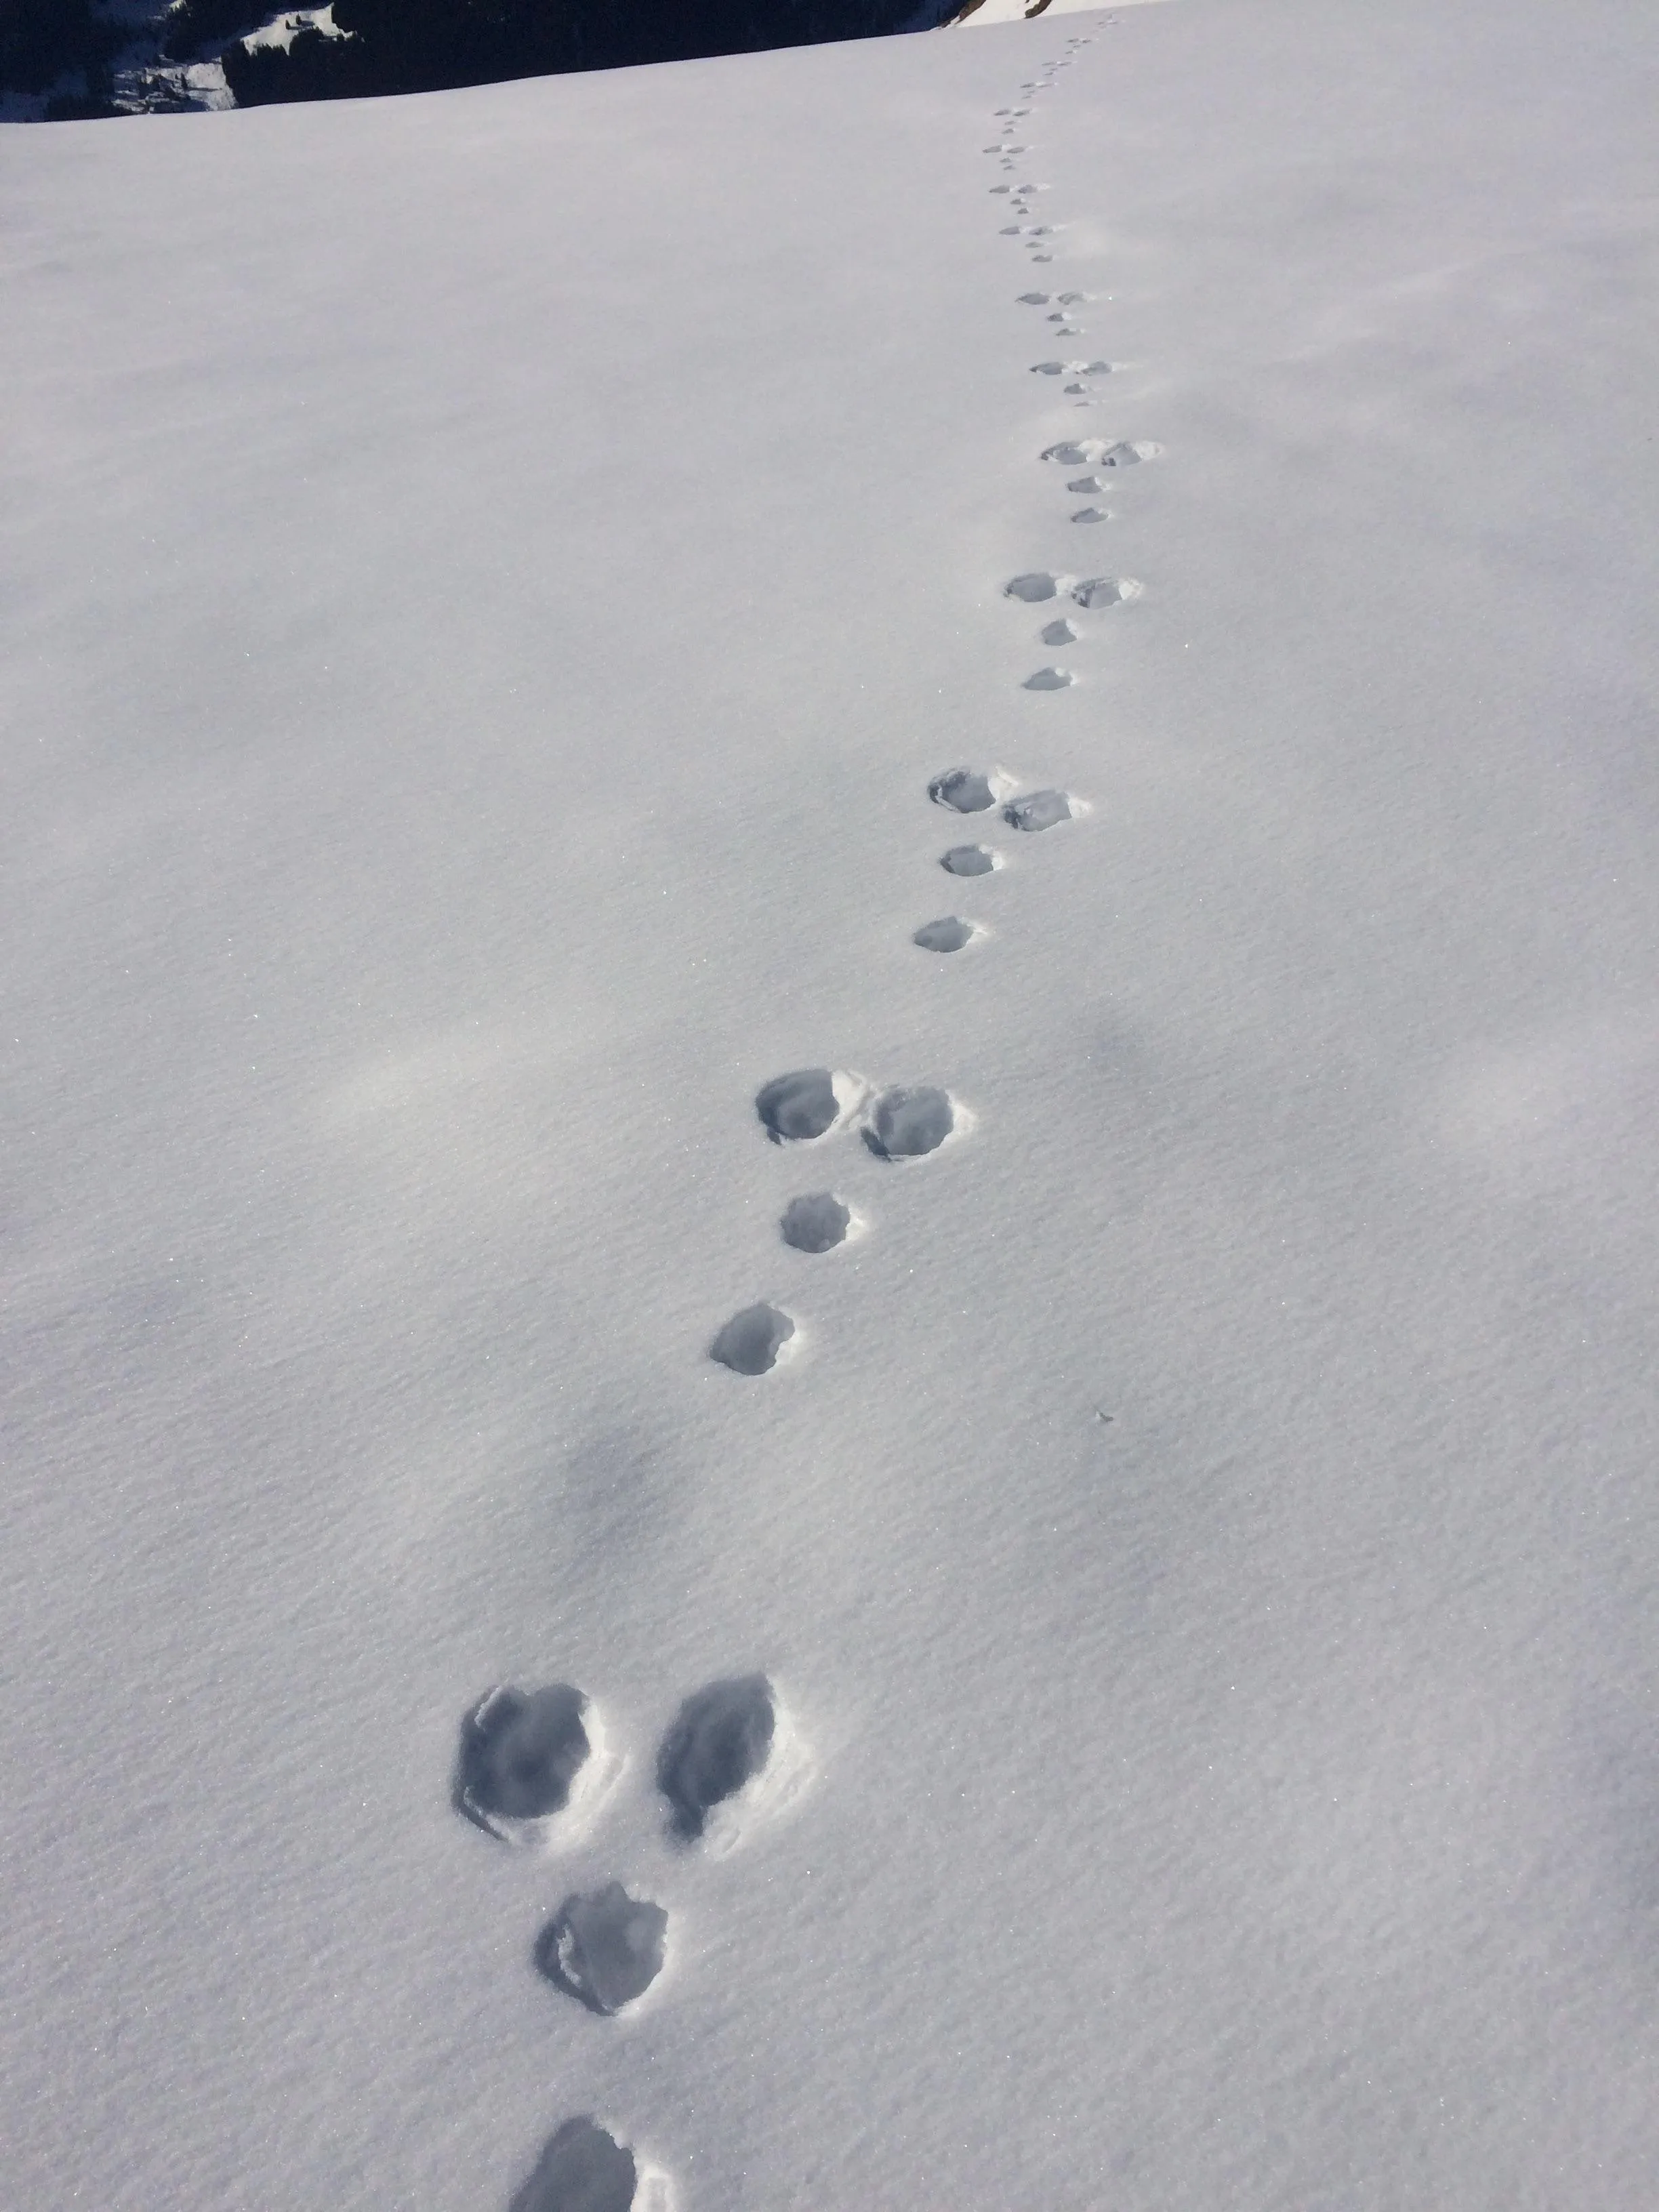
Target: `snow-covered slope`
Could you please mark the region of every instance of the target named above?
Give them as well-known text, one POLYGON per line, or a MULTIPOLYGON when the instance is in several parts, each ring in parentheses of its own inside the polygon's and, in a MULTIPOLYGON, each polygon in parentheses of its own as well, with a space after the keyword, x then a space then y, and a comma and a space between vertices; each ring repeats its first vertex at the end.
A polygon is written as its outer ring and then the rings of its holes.
POLYGON ((1656 21, 1640 0, 1188 0, 1130 13, 380 102, 13 133, 4 142, 4 690, 7 715, 9 1496, 4 1561, 5 2203, 35 2212, 506 2212, 562 2123, 592 2114, 695 2212, 1644 2210, 1659 2179, 1659 1781, 1653 1409, 1659 921, 1653 759, 1656 21), (583 1692, 593 1753, 565 1819, 501 1784, 502 1716, 538 1712, 568 1749, 581 1704, 479 1704, 496 1684, 583 1692), (958 768, 1079 802, 1040 834, 929 799, 958 768), (771 1760, 700 1835, 699 1729, 726 1718, 771 1760), (723 1323, 764 1300, 796 1324, 772 1371, 736 1374, 708 1356, 723 1323), (839 1070, 839 1127, 770 1142, 773 1078, 839 1070), (891 1087, 947 1092, 956 1127, 927 1157, 882 1158, 895 1133, 891 1087), (787 1206, 833 1194, 857 1233, 817 1254, 781 1240, 787 1206), (653 1943, 665 1967, 635 2003, 601 1942, 653 1943), (943 955, 913 933, 955 916, 977 933, 943 955), (1006 865, 957 878, 939 856, 969 842, 1006 865))

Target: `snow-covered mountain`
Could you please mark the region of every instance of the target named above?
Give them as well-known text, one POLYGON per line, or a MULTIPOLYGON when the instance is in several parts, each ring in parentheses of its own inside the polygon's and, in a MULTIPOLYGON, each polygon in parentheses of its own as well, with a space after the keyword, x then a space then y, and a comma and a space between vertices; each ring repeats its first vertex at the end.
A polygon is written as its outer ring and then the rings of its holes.
POLYGON ((1653 556, 1656 18, 1638 0, 1180 0, 1173 5, 449 93, 6 132, 0 692, 5 719, 8 1376, 0 1832, 8 1917, 1 2201, 33 2212, 526 2212, 671 2203, 681 2212, 1649 2212, 1659 2165, 1654 1096, 1659 1051, 1653 556))

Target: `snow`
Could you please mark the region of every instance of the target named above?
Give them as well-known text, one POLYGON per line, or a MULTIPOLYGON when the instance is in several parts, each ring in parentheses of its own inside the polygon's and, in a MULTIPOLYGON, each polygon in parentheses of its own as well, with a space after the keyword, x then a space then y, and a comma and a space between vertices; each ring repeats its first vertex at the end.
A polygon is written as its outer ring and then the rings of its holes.
POLYGON ((588 2115, 679 2209, 1646 2212, 1659 2170, 1659 1746, 1653 1497, 1659 933, 1653 757, 1656 20, 1637 0, 1182 0, 1179 6, 394 100, 15 131, 5 137, 4 830, 9 890, 7 1534, 5 2195, 32 2212, 433 2211, 546 2202, 573 2160, 617 2171, 588 2115), (463 1725, 493 1688, 581 1695, 616 1775, 588 1818, 514 1850, 453 1803, 463 1725), (763 1676, 780 1754, 692 1837, 676 1832, 658 1760, 689 1699, 763 1676), (667 1913, 664 1968, 641 2002, 602 2020, 536 1970, 550 1923, 611 1883, 667 1913), (1057 608, 1004 590, 1032 575, 1141 583, 1139 597, 1064 605, 1069 688, 1030 691, 1057 608), (836 1079, 823 1135, 769 1142, 763 1086, 817 1069, 836 1079), (761 1304, 795 1323, 775 1370, 737 1374, 708 1356, 725 1322, 761 1304), (1037 292, 1060 295, 1111 373, 1067 395, 1037 292), (799 1196, 837 1200, 863 1231, 820 1252, 779 1233, 799 1196), (945 915, 983 933, 947 957, 912 941, 945 915), (1028 835, 1003 810, 1054 792, 1068 816, 1028 835), (992 802, 962 814, 928 787, 963 769, 992 802), (1006 865, 968 878, 938 865, 967 837, 1006 865), (1000 161, 1048 191, 1012 216, 1000 161), (1073 526, 1079 469, 1109 520, 1073 526))
POLYGON ((331 0, 328 5, 322 8, 295 10, 274 17, 246 35, 242 42, 252 50, 270 46, 287 51, 301 30, 314 30, 325 38, 337 39, 348 35, 334 23, 331 0))
MULTIPOLYGON (((968 24, 981 27, 1030 21, 1036 14, 1057 15, 1091 10, 1099 18, 1098 0, 968 0, 971 11, 953 16, 945 27, 958 27, 968 24)), ((1115 0, 1110 13, 1115 17, 1125 9, 1156 3, 1156 0, 1115 0)))

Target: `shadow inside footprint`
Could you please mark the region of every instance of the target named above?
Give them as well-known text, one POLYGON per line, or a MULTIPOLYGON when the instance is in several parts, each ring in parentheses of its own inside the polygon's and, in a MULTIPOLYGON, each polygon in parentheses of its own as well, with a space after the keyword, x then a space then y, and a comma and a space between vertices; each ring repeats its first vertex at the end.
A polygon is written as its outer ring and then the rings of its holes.
POLYGON ((513 2198, 508 2212, 629 2212, 635 2201, 638 2174, 633 2154, 590 2118, 583 2117, 565 2122, 546 2144, 533 2173, 513 2198))
POLYGON ((763 1301, 738 1313, 724 1324, 711 1346, 709 1356, 735 1373, 756 1377, 774 1369, 782 1346, 795 1336, 795 1323, 789 1316, 763 1301))
POLYGON ((941 858, 940 866, 948 872, 959 877, 975 877, 993 872, 1000 864, 998 855, 988 848, 975 845, 964 845, 950 848, 941 858))
POLYGON ((550 1981, 600 2016, 611 2017, 645 1992, 662 1969, 668 1913, 654 1903, 630 1897, 622 1884, 613 1881, 594 1893, 570 1896, 538 1939, 534 1954, 538 1968, 550 1981))
POLYGON ((1035 691, 1054 691, 1072 686, 1075 681, 1074 675, 1063 668, 1050 666, 1038 670, 1024 680, 1024 688, 1035 691))
POLYGON ((960 768, 936 778, 928 786, 928 795, 933 802, 961 813, 985 811, 995 805, 996 796, 988 776, 977 771, 960 768))
POLYGON ((1004 595, 1028 604, 1037 604, 1055 598, 1059 586, 1059 578, 1047 572, 1026 572, 1013 577, 1003 586, 1004 595))
POLYGON ((820 1255, 841 1244, 846 1239, 851 1218, 850 1209, 831 1193, 819 1193, 792 1199, 781 1218, 781 1230, 784 1242, 799 1251, 820 1255))
POLYGON ((914 1089, 896 1087, 882 1094, 874 1105, 865 1134, 867 1146, 880 1157, 891 1160, 923 1157, 933 1152, 950 1136, 955 1126, 955 1109, 946 1091, 923 1085, 914 1089))
POLYGON ((1130 601, 1141 596, 1141 586, 1134 579, 1097 577, 1080 580, 1072 588, 1071 596, 1076 604, 1085 610, 1093 611, 1130 601))
POLYGON ((710 1810, 738 1793, 763 1770, 771 1753, 776 1726, 776 1705, 772 1686, 763 1674, 712 1682, 686 1699, 664 1741, 658 1759, 657 1784, 672 1808, 673 1831, 685 1840, 702 1838, 710 1810))
POLYGON ((951 953, 963 948, 976 933, 973 925, 957 917, 951 916, 939 919, 924 925, 914 933, 913 941, 918 947, 939 953, 951 953))
POLYGON ((1073 817, 1068 794, 1058 790, 1046 790, 1020 797, 1004 809, 1004 817, 1013 829, 1028 832, 1041 831, 1073 817))
POLYGON ((1054 647, 1077 641, 1079 634, 1070 621, 1062 617, 1046 625, 1041 632, 1042 641, 1054 647))
POLYGON ((464 1721, 453 1794, 456 1808, 484 1831, 511 1840, 516 1824, 542 1821, 566 1809, 573 1787, 592 1748, 586 1723, 590 1700, 570 1685, 557 1684, 528 1692, 506 1685, 490 1691, 464 1721))
POLYGON ((756 1097, 756 1112, 775 1142, 812 1140, 825 1134, 834 1126, 842 1109, 831 1070, 818 1068, 792 1072, 768 1082, 756 1097))

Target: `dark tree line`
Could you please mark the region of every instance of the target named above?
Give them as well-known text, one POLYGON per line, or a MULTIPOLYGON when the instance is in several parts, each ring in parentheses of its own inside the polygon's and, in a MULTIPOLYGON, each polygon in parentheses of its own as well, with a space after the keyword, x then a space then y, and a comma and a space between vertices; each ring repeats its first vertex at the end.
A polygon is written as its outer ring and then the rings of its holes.
MULTIPOLYGON (((334 0, 333 21, 349 37, 332 39, 309 28, 296 34, 289 48, 230 46, 222 57, 228 82, 239 106, 426 90, 543 74, 605 68, 870 35, 892 30, 914 9, 914 0, 334 0)), ((186 9, 228 5, 230 0, 182 0, 186 9)))
POLYGON ((95 13, 88 0, 0 0, 0 90, 34 94, 48 92, 66 78, 80 77, 85 91, 61 94, 47 104, 49 119, 109 114, 110 61, 129 36, 95 13))
MULTIPOLYGON (((333 21, 345 36, 332 38, 307 27, 288 46, 246 46, 241 40, 277 11, 260 0, 176 0, 155 17, 148 52, 175 64, 219 52, 230 88, 239 106, 429 90, 535 75, 606 68, 885 33, 914 16, 918 0, 334 0, 333 21)), ((144 27, 101 13, 102 0, 0 0, 0 91, 50 94, 47 118, 111 114, 111 59, 137 42, 138 74, 143 74, 144 27)))

